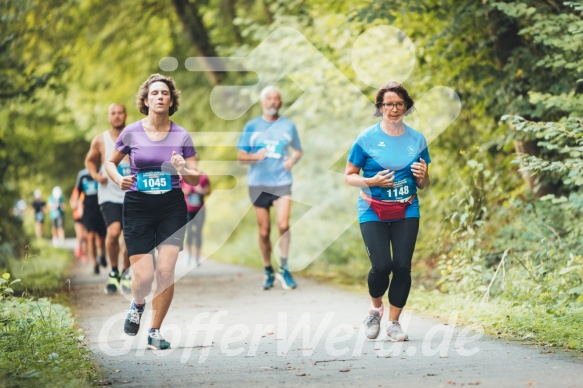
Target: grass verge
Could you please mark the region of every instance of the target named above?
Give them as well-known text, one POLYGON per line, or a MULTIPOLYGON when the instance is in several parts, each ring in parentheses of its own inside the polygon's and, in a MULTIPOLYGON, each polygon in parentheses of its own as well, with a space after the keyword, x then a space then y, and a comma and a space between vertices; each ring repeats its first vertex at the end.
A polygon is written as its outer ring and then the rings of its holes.
POLYGON ((11 271, 10 277, 3 271, 3 281, 0 285, 0 387, 44 386, 85 387, 100 379, 91 353, 83 341, 83 331, 76 327, 70 308, 46 296, 54 296, 62 303, 67 303, 67 294, 61 291, 66 284, 63 280, 72 261, 72 257, 68 252, 45 248, 42 255, 30 255, 21 260, 11 260, 7 271, 11 271), (10 284, 15 279, 21 279, 21 282, 10 284))
POLYGON ((483 302, 461 295, 443 294, 438 291, 429 291, 417 288, 412 290, 408 303, 417 310, 434 315, 450 315, 453 311, 457 313, 462 324, 474 324, 481 325, 487 333, 500 336, 507 336, 532 342, 542 346, 556 347, 583 352, 583 334, 581 330, 583 326, 583 308, 567 308, 550 314, 545 305, 520 304, 499 298, 487 302, 483 302))

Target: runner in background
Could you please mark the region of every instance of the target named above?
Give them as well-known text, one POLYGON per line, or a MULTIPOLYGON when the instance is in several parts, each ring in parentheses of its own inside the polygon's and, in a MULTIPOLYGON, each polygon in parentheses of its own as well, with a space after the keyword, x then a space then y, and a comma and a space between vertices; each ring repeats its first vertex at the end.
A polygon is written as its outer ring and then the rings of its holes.
POLYGON ((65 206, 64 199, 62 195, 62 190, 60 186, 55 186, 52 190, 52 192, 48 199, 48 205, 49 215, 52 225, 52 243, 54 247, 63 246, 65 238, 64 225, 64 214, 65 206))
POLYGON ((94 263, 94 274, 100 274, 100 262, 97 251, 99 246, 102 254, 105 250, 105 238, 106 230, 102 215, 99 209, 97 197, 97 189, 98 183, 89 174, 87 169, 82 169, 78 176, 78 182, 76 187, 79 193, 84 194, 83 207, 82 222, 86 229, 87 233, 87 252, 89 259, 94 263))
MULTIPOLYGON (((113 103, 108 107, 108 120, 110 124, 110 128, 97 136, 93 139, 85 161, 85 165, 91 177, 98 182, 98 199, 99 207, 107 229, 105 243, 107 254, 111 268, 106 286, 106 293, 116 293, 120 288, 123 293, 131 293, 131 278, 129 273, 130 263, 125 244, 120 239, 122 232, 122 226, 123 204, 125 193, 119 186, 108 177, 103 164, 111 157, 115 143, 124 127, 127 116, 125 107, 121 104, 113 103), (122 259, 122 272, 119 271, 119 262, 120 252, 122 259)), ((117 166, 118 171, 122 176, 131 175, 129 159, 127 155, 117 166)))
POLYGON ((32 203, 32 206, 34 210, 35 226, 35 232, 37 239, 41 239, 43 235, 43 231, 45 216, 45 210, 46 202, 42 198, 42 194, 40 189, 36 189, 34 192, 34 199, 32 203))
POLYGON ((84 193, 79 194, 77 187, 80 177, 80 173, 79 173, 69 201, 72 210, 72 214, 74 221, 74 228, 76 237, 77 245, 74 251, 75 257, 85 262, 87 261, 87 234, 86 229, 82 222, 83 206, 83 202, 85 195, 84 193))
POLYGON ((200 262, 202 241, 202 229, 205 219, 204 197, 210 194, 210 182, 207 175, 201 172, 199 184, 195 186, 188 185, 181 177, 180 184, 183 191, 187 207, 188 221, 186 232, 185 254, 187 259, 187 264, 190 265, 193 254, 193 240, 194 242, 194 252, 195 266, 199 266, 200 262))
POLYGON ((244 128, 237 145, 239 149, 238 160, 250 165, 248 173, 249 194, 254 207, 259 230, 259 246, 265 270, 263 289, 267 290, 272 287, 276 278, 286 290, 294 289, 297 285, 290 272, 287 264, 290 241, 289 220, 291 209, 291 195, 292 177, 291 170, 300 159, 302 155, 300 140, 295 125, 289 120, 280 116, 278 112, 282 105, 281 94, 280 90, 272 86, 263 89, 260 98, 263 114, 247 123, 244 128), (275 274, 271 263, 272 247, 270 239, 271 222, 270 217, 270 209, 273 205, 275 209, 277 226, 279 233, 279 246, 281 254, 279 271, 275 274))

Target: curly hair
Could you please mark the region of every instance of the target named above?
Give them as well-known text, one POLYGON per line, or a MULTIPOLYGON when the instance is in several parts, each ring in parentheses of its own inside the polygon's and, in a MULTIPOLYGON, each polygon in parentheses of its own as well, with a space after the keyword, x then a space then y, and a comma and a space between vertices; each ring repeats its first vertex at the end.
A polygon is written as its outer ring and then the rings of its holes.
POLYGON ((171 116, 178 110, 180 101, 180 91, 176 87, 172 78, 157 73, 151 75, 140 87, 136 96, 136 104, 139 111, 144 115, 148 115, 150 109, 145 104, 144 100, 148 100, 147 99, 149 88, 153 83, 158 82, 163 82, 169 87, 172 104, 169 110, 169 115, 171 116))
POLYGON ((381 110, 380 112, 380 107, 383 102, 385 92, 393 92, 400 96, 404 101, 406 105, 406 111, 404 114, 405 116, 409 115, 415 111, 413 99, 410 96, 407 90, 400 84, 396 82, 389 82, 384 85, 378 90, 376 95, 375 110, 374 116, 379 117, 383 116, 381 110))

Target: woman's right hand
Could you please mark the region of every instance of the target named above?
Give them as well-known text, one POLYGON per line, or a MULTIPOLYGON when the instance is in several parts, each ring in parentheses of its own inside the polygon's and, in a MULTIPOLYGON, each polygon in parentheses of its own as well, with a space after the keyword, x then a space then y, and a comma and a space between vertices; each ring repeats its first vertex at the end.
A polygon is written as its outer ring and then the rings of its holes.
POLYGON ((368 179, 367 183, 369 187, 379 187, 388 188, 393 187, 394 177, 394 171, 389 170, 383 170, 379 172, 374 176, 368 179))
POLYGON ((130 175, 128 176, 123 176, 122 179, 118 181, 118 185, 119 185, 121 189, 125 191, 129 189, 132 185, 135 180, 135 176, 134 175, 130 175))

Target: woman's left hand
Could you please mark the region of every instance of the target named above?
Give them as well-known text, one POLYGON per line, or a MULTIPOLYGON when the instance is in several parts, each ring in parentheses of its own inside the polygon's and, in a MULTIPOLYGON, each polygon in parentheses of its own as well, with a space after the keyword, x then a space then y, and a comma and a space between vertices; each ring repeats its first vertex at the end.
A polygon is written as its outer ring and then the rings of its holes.
POLYGON ((171 161, 172 165, 179 173, 183 173, 185 169, 186 163, 186 162, 182 156, 177 154, 174 150, 172 153, 171 161))
POLYGON ((427 170, 428 172, 426 161, 425 163, 424 159, 420 158, 419 161, 412 164, 411 168, 413 175, 416 179, 425 179, 427 176, 427 170))

